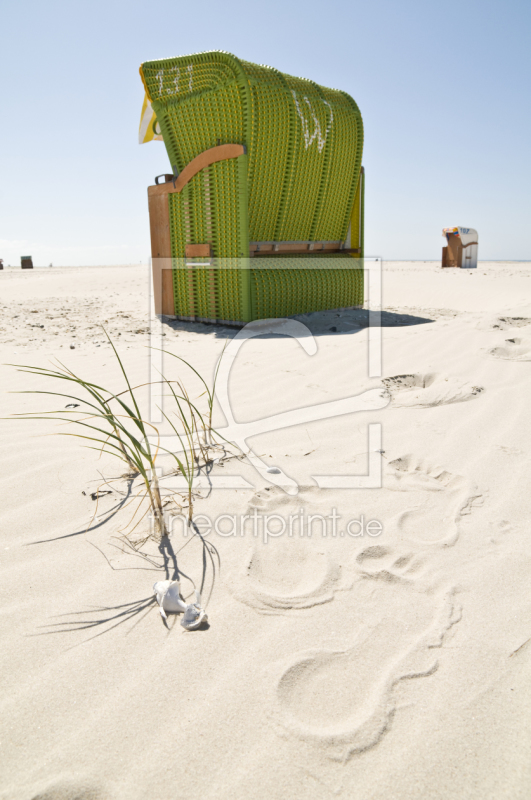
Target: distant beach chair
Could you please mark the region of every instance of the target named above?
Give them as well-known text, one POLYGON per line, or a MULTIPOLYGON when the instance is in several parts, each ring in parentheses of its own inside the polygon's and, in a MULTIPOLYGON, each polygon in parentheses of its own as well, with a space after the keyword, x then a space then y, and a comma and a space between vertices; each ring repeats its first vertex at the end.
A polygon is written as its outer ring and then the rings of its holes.
POLYGON ((21 268, 24 269, 33 269, 33 264, 32 257, 30 256, 21 256, 21 268))
POLYGON ((140 72, 156 121, 151 122, 154 131, 160 129, 173 172, 159 177, 148 189, 156 313, 180 318, 241 325, 251 320, 286 316, 320 310, 353 307, 363 305, 363 269, 355 268, 364 251, 364 174, 362 166, 363 126, 360 111, 349 94, 281 73, 275 69, 246 62, 224 52, 211 52, 143 63, 140 72))
POLYGON ((442 267, 473 268, 477 268, 478 250, 478 234, 476 230, 471 228, 465 228, 457 226, 457 227, 443 229, 443 234, 446 238, 447 244, 442 250, 442 267))

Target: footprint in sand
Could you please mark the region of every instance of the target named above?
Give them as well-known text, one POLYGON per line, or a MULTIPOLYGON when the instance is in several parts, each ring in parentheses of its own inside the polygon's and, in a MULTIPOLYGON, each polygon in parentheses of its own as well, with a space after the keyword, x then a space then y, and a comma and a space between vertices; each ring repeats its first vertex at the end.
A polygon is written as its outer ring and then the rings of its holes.
POLYGON ((519 328, 524 327, 531 324, 531 318, 523 317, 499 317, 490 327, 494 330, 508 330, 512 328, 519 328))
POLYGON ((473 385, 462 379, 454 377, 448 377, 434 373, 406 374, 385 378, 381 381, 391 395, 393 407, 431 407, 465 401, 471 399, 484 391, 483 387, 473 385))
POLYGON ((463 477, 437 467, 431 467, 423 461, 416 462, 411 456, 404 456, 389 463, 389 467, 384 482, 385 487, 393 491, 409 492, 408 506, 390 521, 387 529, 395 534, 397 541, 405 540, 418 545, 441 546, 447 547, 455 544, 459 537, 462 518, 470 514, 475 506, 482 505, 483 497, 477 486, 463 477))
MULTIPOLYGON (((302 741, 333 760, 343 761, 376 745, 390 728, 399 700, 398 685, 406 680, 433 674, 438 666, 437 653, 450 629, 460 618, 460 608, 455 601, 453 588, 434 584, 428 574, 426 548, 415 547, 406 536, 387 542, 364 539, 322 537, 319 528, 312 537, 300 537, 296 528, 291 536, 285 534, 265 544, 261 535, 254 538, 246 558, 227 583, 238 599, 264 614, 292 614, 297 609, 309 609, 294 623, 310 637, 308 641, 327 644, 327 648, 295 653, 279 664, 265 666, 266 683, 270 682, 272 720, 279 735, 302 741)), ((395 491, 412 493, 424 500, 428 490, 442 495, 447 505, 450 497, 462 509, 466 507, 464 479, 414 463, 409 457, 392 464, 395 491)), ((304 488, 296 501, 277 489, 255 493, 248 513, 294 515, 300 505, 306 514, 324 509, 323 493, 314 488, 304 488)))
POLYGON ((388 509, 384 524, 386 542, 348 538, 343 532, 344 524, 340 524, 338 537, 323 536, 322 518, 327 518, 330 526, 330 507, 321 508, 327 496, 315 487, 302 489, 296 501, 276 487, 256 493, 247 511, 249 519, 257 509, 260 519, 254 536, 249 526, 246 533, 251 542, 248 551, 228 575, 227 586, 238 600, 265 614, 288 613, 296 609, 306 609, 332 601, 337 593, 350 589, 360 577, 371 577, 383 581, 408 584, 423 569, 426 552, 435 547, 449 547, 457 542, 462 530, 463 519, 484 502, 482 494, 472 482, 463 477, 414 459, 410 456, 404 456, 389 463, 385 477, 381 504, 388 509), (267 524, 273 535, 265 542, 263 532, 267 516, 267 524), (300 535, 300 512, 304 519, 304 536, 300 535), (395 492, 404 493, 403 497, 396 498, 395 492), (307 534, 311 519, 312 535, 307 534), (396 549, 389 550, 388 542, 396 549))
POLYGON ((276 487, 255 494, 246 513, 251 517, 256 508, 260 516, 255 535, 251 524, 247 530, 253 541, 244 559, 230 577, 227 584, 237 599, 249 605, 261 613, 276 614, 295 609, 309 608, 333 600, 335 594, 343 585, 341 566, 334 559, 326 540, 322 535, 322 521, 318 518, 311 521, 312 536, 308 536, 308 516, 315 512, 315 505, 311 512, 311 499, 320 491, 314 487, 302 491, 295 500, 276 487), (264 538, 264 524, 272 535, 264 538), (305 535, 301 536, 301 509, 305 535), (276 536, 281 529, 284 524, 284 532, 276 536))
POLYGON ((495 357, 501 359, 515 361, 531 361, 531 340, 517 337, 506 339, 504 345, 491 349, 490 354, 495 357))
POLYGON ((379 617, 362 626, 353 645, 344 650, 321 650, 300 654, 281 665, 273 706, 273 715, 281 735, 297 738, 317 747, 333 760, 343 761, 376 745, 390 728, 397 706, 396 688, 401 681, 432 675, 438 667, 437 650, 442 646, 445 635, 460 618, 460 607, 456 604, 451 588, 432 596, 426 586, 415 591, 398 584, 381 584, 378 594, 379 617))
POLYGON ((383 545, 369 545, 360 551, 356 558, 358 572, 362 577, 380 580, 390 583, 411 584, 424 565, 424 561, 417 552, 411 551, 396 553, 393 549, 383 545))

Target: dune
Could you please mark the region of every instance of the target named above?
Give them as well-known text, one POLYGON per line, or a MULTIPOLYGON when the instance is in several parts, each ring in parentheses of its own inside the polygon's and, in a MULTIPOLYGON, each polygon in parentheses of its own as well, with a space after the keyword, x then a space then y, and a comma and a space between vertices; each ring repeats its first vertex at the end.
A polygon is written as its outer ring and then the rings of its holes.
MULTIPOLYGON (((22 373, 9 364, 48 365, 56 358, 84 377, 118 392, 124 387, 105 330, 116 345, 145 412, 158 416, 146 385, 160 364, 150 344, 177 353, 211 381, 218 358, 238 329, 166 320, 159 329, 150 319, 146 265, 20 270, 6 268, 0 274, 1 451, 1 632, 0 799, 7 800, 143 800, 147 798, 337 798, 412 800, 528 798, 531 784, 530 687, 531 658, 530 527, 531 262, 480 262, 477 270, 441 270, 437 262, 384 262, 381 376, 367 375, 368 315, 363 309, 298 316, 314 338, 315 350, 305 350, 296 339, 272 333, 245 341, 235 358, 227 387, 233 423, 216 402, 213 422, 219 433, 240 431, 255 458, 249 462, 227 447, 198 482, 194 507, 200 528, 219 555, 220 571, 208 567, 203 594, 209 622, 196 631, 183 630, 175 613, 162 620, 152 588, 178 565, 186 598, 201 581, 203 548, 180 518, 184 487, 167 457, 160 456, 160 483, 174 521, 169 545, 147 542, 144 559, 122 543, 134 510, 129 501, 137 486, 117 460, 82 447, 79 440, 62 436, 59 422, 17 420, 9 415, 62 408, 67 402, 24 391, 48 389, 38 377, 22 373)), ((163 374, 184 380, 194 399, 203 391, 195 376, 175 359, 163 356, 163 374)), ((172 434, 167 423, 155 422, 163 435, 172 434)), ((146 533, 146 519, 132 536, 146 533)))

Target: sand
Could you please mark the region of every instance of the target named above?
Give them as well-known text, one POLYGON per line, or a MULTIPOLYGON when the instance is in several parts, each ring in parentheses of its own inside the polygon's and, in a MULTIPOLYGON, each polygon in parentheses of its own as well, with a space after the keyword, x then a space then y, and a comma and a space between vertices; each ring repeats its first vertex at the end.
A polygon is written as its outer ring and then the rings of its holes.
MULTIPOLYGON (((150 544, 153 564, 121 550, 118 538, 132 515, 123 505, 129 485, 119 464, 55 433, 61 426, 47 421, 1 421, 1 634, 0 797, 4 800, 144 800, 148 798, 385 798, 429 800, 433 798, 528 798, 531 792, 530 679, 531 648, 530 525, 531 263, 481 263, 476 271, 441 270, 435 262, 384 263, 381 377, 368 378, 366 313, 359 311, 315 314, 299 318, 315 334, 316 354, 309 356, 295 339, 270 335, 245 342, 231 370, 229 392, 234 419, 243 423, 376 390, 388 392, 386 406, 263 432, 248 440, 256 455, 281 473, 258 473, 249 463, 235 459, 216 463, 210 476, 216 486, 196 499, 195 512, 213 520, 228 514, 208 538, 219 551, 221 569, 213 585, 210 571, 207 581, 209 628, 186 633, 174 615, 165 628, 152 596, 152 583, 165 577, 156 546, 150 544), (369 461, 368 424, 381 423, 381 488, 318 488, 322 476, 366 475, 369 461), (291 517, 294 533, 263 538, 264 516, 273 534, 291 517), (275 485, 278 475, 287 475, 298 488, 296 496, 275 485), (314 516, 310 536, 297 535, 300 516, 314 516), (256 514, 262 520, 256 537, 241 517, 256 514), (91 494, 112 478, 112 493, 92 501, 91 494), (333 536, 331 514, 340 516, 333 536)), ((150 379, 147 266, 0 271, 0 361, 47 366, 55 356, 80 374, 118 391, 122 386, 102 323, 116 343, 134 384, 150 379)), ((211 378, 217 358, 235 329, 174 322, 163 325, 164 345, 211 378)), ((2 415, 64 406, 45 396, 10 392, 44 388, 41 379, 1 366, 2 415)), ((171 541, 180 569, 197 581, 201 578, 201 547, 176 525, 171 541)), ((185 369, 166 357, 165 373, 185 379, 195 397, 201 392, 185 369)), ((213 418, 220 431, 227 422, 218 404, 213 418)), ((173 476, 161 480, 169 493, 173 476)))

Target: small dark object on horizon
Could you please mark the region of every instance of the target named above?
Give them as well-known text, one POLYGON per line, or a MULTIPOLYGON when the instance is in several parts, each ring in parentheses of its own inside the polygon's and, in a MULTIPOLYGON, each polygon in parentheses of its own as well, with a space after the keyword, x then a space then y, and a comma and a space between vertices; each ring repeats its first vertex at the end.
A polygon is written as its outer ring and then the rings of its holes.
POLYGON ((24 269, 33 269, 33 265, 32 256, 21 256, 21 268, 24 269))

